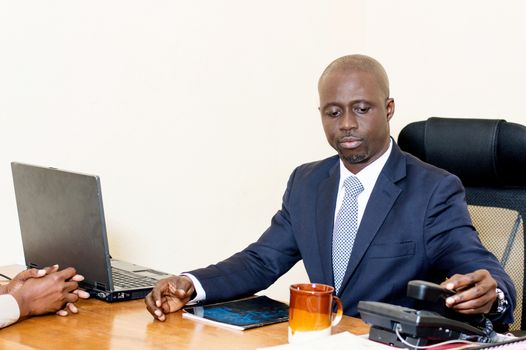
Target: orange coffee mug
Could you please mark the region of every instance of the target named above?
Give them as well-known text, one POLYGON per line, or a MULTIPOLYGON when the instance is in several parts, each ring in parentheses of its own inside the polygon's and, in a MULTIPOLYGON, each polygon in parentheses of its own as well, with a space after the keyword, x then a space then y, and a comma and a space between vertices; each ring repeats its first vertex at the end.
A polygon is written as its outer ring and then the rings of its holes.
POLYGON ((290 286, 289 320, 288 333, 288 337, 289 343, 296 343, 330 335, 332 327, 337 325, 341 320, 343 313, 342 303, 338 297, 333 296, 334 288, 328 285, 312 283, 306 283, 304 284, 294 284, 290 286), (333 313, 334 303, 337 307, 337 311, 333 313))

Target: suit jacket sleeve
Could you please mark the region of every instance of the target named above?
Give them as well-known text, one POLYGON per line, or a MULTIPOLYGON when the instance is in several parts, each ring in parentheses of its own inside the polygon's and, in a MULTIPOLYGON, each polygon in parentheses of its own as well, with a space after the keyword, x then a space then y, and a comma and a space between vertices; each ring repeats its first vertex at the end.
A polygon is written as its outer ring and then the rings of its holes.
POLYGON ((288 204, 290 191, 296 172, 295 170, 289 178, 286 192, 283 197, 282 208, 273 217, 270 226, 256 242, 251 244, 240 252, 223 261, 205 268, 195 270, 188 272, 197 278, 206 292, 206 301, 211 302, 239 297, 245 295, 249 295, 267 288, 297 263, 301 257, 294 237, 292 233, 288 204))
POLYGON ((471 222, 465 201, 465 192, 459 179, 451 175, 442 180, 435 189, 427 209, 425 224, 425 244, 430 265, 443 269, 446 276, 451 276, 456 273, 466 274, 482 268, 487 269, 497 282, 498 287, 504 292, 509 303, 508 308, 504 314, 498 315, 493 319, 506 324, 511 323, 513 310, 515 306, 516 292, 512 281, 504 270, 496 257, 483 246, 471 222))

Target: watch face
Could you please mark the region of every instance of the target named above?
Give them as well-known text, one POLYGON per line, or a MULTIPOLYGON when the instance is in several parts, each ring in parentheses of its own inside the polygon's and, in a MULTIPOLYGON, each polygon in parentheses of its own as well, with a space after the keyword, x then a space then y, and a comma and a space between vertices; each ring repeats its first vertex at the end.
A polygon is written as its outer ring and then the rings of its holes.
POLYGON ((508 305, 508 301, 506 299, 503 291, 498 288, 496 289, 497 299, 497 313, 502 313, 506 310, 508 305))

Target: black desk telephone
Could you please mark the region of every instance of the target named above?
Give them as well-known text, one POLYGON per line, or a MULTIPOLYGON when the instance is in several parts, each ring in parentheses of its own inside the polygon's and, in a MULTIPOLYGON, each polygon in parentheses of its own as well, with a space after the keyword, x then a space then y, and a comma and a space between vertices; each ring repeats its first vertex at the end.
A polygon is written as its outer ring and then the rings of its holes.
MULTIPOLYGON (((417 310, 409 308, 380 302, 360 301, 358 307, 362 320, 371 325, 369 339, 397 347, 407 347, 401 339, 415 347, 430 345, 449 340, 465 340, 483 343, 493 342, 496 334, 492 329, 491 322, 483 316, 468 317, 450 310, 443 310, 446 316, 434 311, 417 310)), ((434 303, 441 302, 445 305, 445 299, 455 293, 431 282, 414 280, 408 283, 407 292, 408 296, 418 300, 434 303)))

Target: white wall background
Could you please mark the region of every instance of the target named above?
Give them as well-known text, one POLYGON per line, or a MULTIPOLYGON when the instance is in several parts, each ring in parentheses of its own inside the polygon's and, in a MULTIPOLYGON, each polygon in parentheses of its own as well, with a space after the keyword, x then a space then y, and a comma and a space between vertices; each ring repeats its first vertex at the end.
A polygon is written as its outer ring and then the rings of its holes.
MULTIPOLYGON (((317 77, 332 59, 350 53, 367 53, 382 61, 390 76, 392 94, 398 106, 391 128, 394 137, 406 123, 432 116, 499 118, 526 124, 522 98, 526 76, 526 25, 522 19, 526 6, 517 1, 459 1, 425 2, 417 0, 247 1, 23 1, 0 1, 0 264, 24 263, 10 169, 12 160, 101 175, 112 256, 175 273, 213 263, 245 247, 262 233, 279 207, 287 179, 295 165, 334 154, 325 142, 317 110, 317 77)), ((266 292, 286 301, 288 283, 307 280, 300 265, 266 292)))

